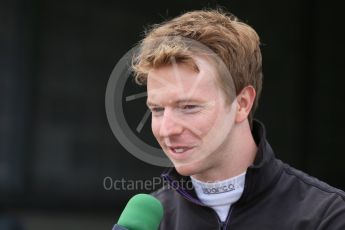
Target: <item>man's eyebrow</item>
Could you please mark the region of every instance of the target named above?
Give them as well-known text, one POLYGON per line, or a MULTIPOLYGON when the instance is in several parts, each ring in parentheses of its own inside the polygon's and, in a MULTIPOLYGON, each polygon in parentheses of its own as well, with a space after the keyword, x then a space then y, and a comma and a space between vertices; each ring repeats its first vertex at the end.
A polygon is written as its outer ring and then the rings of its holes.
POLYGON ((181 99, 179 100, 178 100, 174 103, 178 104, 191 103, 200 103, 201 101, 200 100, 192 99, 181 99))
POLYGON ((153 106, 158 106, 158 105, 149 101, 146 101, 146 104, 148 107, 153 106))
MULTIPOLYGON (((172 103, 177 105, 179 104, 190 103, 198 103, 202 102, 200 100, 192 99, 180 99, 172 103)), ((159 105, 149 101, 147 101, 146 104, 148 107, 153 106, 151 107, 159 106, 159 105)))

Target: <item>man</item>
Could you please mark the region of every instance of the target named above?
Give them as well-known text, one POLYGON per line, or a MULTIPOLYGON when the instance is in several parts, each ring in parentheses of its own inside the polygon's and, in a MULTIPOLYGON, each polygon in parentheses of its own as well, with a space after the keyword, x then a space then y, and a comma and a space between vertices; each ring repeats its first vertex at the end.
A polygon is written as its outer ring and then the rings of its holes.
POLYGON ((264 125, 252 118, 258 104, 262 83, 261 55, 258 35, 251 27, 241 22, 235 17, 219 10, 189 12, 162 24, 154 26, 142 41, 140 50, 135 58, 133 67, 138 83, 147 83, 147 104, 152 112, 152 131, 160 145, 174 166, 162 175, 168 184, 154 194, 163 204, 165 212, 160 229, 325 229, 345 229, 345 197, 344 193, 283 163, 275 158, 273 151, 266 140, 264 125))

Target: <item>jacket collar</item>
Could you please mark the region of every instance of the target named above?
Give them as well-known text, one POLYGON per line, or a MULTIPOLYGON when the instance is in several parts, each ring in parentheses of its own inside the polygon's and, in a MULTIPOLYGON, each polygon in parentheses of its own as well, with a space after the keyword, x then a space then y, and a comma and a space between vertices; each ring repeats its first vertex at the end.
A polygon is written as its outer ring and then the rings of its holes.
MULTIPOLYGON (((264 126, 259 120, 254 120, 253 123, 252 134, 257 145, 258 149, 254 162, 247 170, 244 191, 238 203, 247 202, 250 200, 254 199, 272 186, 280 176, 282 169, 279 164, 279 163, 275 158, 274 153, 266 138, 266 131, 264 126)), ((199 205, 203 205, 197 197, 192 185, 190 178, 185 176, 178 174, 175 168, 168 168, 162 175, 163 178, 167 183, 171 187, 188 200, 199 205)))

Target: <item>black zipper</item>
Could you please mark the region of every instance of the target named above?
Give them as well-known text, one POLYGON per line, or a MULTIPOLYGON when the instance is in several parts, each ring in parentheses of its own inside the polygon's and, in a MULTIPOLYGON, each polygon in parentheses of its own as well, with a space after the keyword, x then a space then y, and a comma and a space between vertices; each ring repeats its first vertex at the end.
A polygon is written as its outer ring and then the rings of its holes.
POLYGON ((231 214, 233 209, 233 204, 230 209, 226 219, 225 222, 222 222, 219 217, 215 210, 210 207, 206 206, 205 207, 209 208, 213 212, 216 217, 217 221, 219 225, 219 230, 224 230, 226 229, 230 219, 231 214))
POLYGON ((230 208, 228 215, 225 221, 224 223, 223 221, 223 226, 222 226, 221 230, 225 230, 226 229, 228 224, 229 224, 231 215, 235 204, 233 204, 230 208))
POLYGON ((233 209, 233 204, 230 208, 229 212, 225 221, 226 222, 222 222, 222 225, 221 230, 225 230, 227 227, 228 223, 230 219, 231 214, 233 209))

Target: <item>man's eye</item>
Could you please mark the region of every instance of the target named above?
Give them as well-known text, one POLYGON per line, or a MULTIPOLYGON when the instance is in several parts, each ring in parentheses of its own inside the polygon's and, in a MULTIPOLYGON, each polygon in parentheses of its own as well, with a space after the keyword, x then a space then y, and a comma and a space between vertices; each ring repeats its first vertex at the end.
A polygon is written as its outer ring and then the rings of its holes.
POLYGON ((151 112, 154 113, 160 113, 164 111, 164 108, 158 107, 153 107, 152 109, 151 107, 151 112))
POLYGON ((181 106, 182 111, 186 112, 187 113, 194 113, 199 111, 200 110, 200 106, 196 105, 185 105, 181 106))
POLYGON ((189 110, 197 108, 197 106, 195 105, 184 105, 182 108, 186 110, 189 110))

